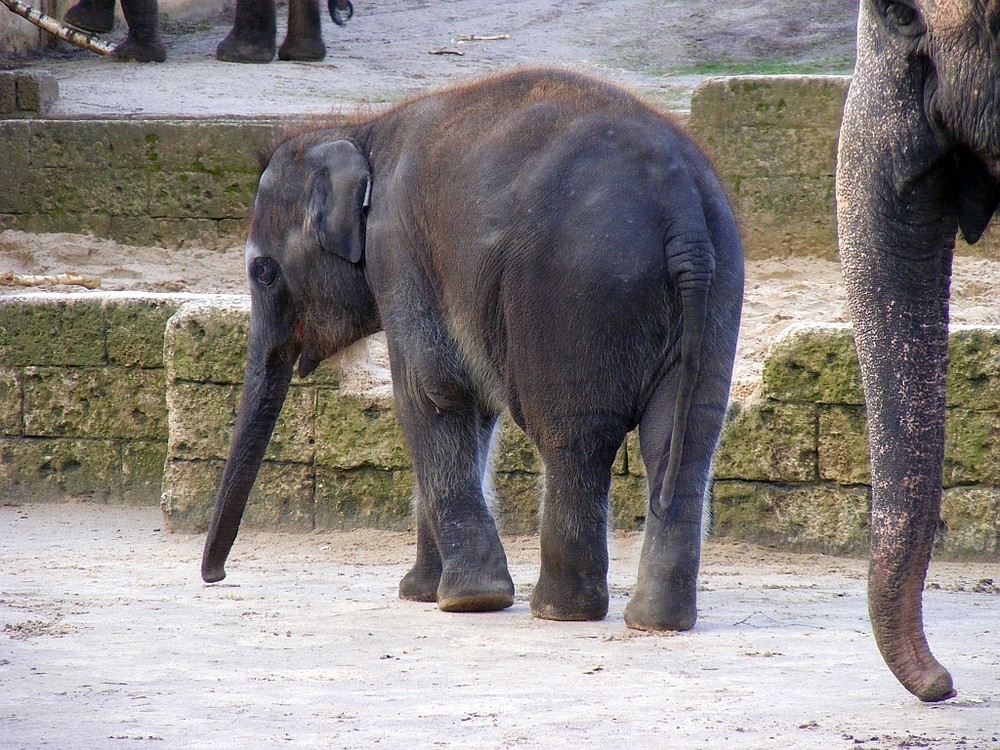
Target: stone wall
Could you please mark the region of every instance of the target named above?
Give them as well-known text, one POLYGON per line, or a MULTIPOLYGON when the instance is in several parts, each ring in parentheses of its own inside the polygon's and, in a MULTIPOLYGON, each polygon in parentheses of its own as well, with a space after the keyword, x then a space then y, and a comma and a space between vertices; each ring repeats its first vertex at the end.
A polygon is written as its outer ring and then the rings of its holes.
POLYGON ((0 227, 30 231, 87 233, 129 244, 175 247, 186 244, 214 248, 240 244, 259 173, 255 150, 270 141, 278 125, 274 123, 207 120, 148 120, 144 121, 12 119, 0 122, 0 158, 8 188, 0 193, 0 227))
MULTIPOLYGON (((0 501, 84 499, 111 503, 162 504, 168 529, 190 532, 205 530, 227 450, 241 389, 249 304, 244 296, 104 294, 40 295, 0 298, 0 501)), ((792 328, 771 349, 764 366, 759 399, 731 407, 715 461, 711 502, 713 535, 788 548, 841 554, 862 553, 867 548, 869 488, 865 415, 849 326, 817 325, 792 328)), ((357 527, 406 528, 411 524, 410 503, 414 482, 387 386, 363 392, 343 388, 336 371, 325 363, 312 377, 294 380, 246 513, 247 526, 297 531, 357 527)), ((956 328, 951 335, 944 501, 936 553, 943 557, 996 559, 1000 548, 1000 328, 956 328)), ((536 530, 542 475, 538 455, 518 430, 505 421, 496 446, 495 508, 503 532, 520 533, 536 530)), ((639 528, 644 520, 646 489, 635 433, 625 442, 615 463, 611 497, 612 526, 621 529, 639 528)))
POLYGON ((163 335, 167 320, 190 295, 157 295, 127 296, 115 293, 96 295, 33 295, 0 297, 0 500, 47 500, 74 497, 103 502, 146 504, 158 502, 166 447, 167 411, 164 395, 163 335))
MULTIPOLYGON (((870 493, 866 423, 858 367, 849 325, 812 325, 792 328, 772 346, 764 366, 761 400, 732 407, 715 460, 713 496, 714 534, 793 549, 840 553, 858 553, 867 550, 870 493)), ((943 505, 936 549, 938 556, 956 558, 996 558, 1000 549, 1000 444, 1000 328, 955 327, 950 336, 943 505)))

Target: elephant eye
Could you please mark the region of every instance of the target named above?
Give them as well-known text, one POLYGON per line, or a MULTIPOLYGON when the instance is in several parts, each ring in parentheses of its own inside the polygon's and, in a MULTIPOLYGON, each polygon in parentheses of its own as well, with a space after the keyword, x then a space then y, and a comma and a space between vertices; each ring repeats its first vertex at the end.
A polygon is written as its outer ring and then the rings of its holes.
POLYGON ((278 264, 270 258, 261 256, 253 259, 250 264, 249 273, 252 280, 264 286, 270 286, 278 276, 279 270, 278 264))
POLYGON ((886 4, 884 10, 884 16, 890 24, 904 36, 913 37, 918 36, 924 32, 924 28, 918 12, 907 3, 890 0, 886 4))

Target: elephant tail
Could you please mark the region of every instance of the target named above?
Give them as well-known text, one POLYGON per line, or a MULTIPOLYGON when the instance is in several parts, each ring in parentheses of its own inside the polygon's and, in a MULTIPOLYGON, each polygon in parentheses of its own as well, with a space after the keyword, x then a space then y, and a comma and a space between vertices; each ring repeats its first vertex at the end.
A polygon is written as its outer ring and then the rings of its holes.
POLYGON ((707 322, 709 290, 714 273, 715 259, 714 246, 705 240, 678 258, 668 248, 668 272, 680 293, 682 321, 680 344, 680 368, 666 469, 658 500, 658 505, 650 510, 662 521, 672 517, 674 496, 681 466, 688 423, 701 365, 702 345, 707 322))

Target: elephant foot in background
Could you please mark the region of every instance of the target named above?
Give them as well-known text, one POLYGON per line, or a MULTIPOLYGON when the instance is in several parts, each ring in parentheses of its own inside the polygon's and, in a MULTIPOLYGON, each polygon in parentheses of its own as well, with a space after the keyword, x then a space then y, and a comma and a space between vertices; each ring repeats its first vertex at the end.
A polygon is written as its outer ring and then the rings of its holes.
MULTIPOLYGON (((274 0, 238 0, 232 30, 218 46, 216 54, 217 59, 228 62, 251 63, 268 63, 274 58, 276 49, 276 13, 274 0)), ((326 51, 321 32, 321 20, 318 0, 290 0, 288 8, 288 28, 285 40, 278 51, 279 59, 289 61, 319 61, 325 59, 326 51)))
POLYGON ((700 555, 700 524, 678 524, 659 527, 655 518, 648 518, 644 536, 637 585, 624 611, 625 624, 632 629, 646 631, 683 631, 693 629, 697 619, 697 579, 700 555))
POLYGON ((114 16, 115 0, 81 0, 77 4, 68 9, 64 18, 66 23, 85 32, 94 33, 106 33, 112 31, 114 24, 114 16))

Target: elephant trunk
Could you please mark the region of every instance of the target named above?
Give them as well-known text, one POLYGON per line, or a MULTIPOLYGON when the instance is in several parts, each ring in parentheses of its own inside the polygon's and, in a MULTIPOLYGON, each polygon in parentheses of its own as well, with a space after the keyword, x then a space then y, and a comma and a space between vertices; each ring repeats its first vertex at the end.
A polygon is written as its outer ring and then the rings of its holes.
POLYGON ((925 639, 922 620, 922 593, 940 512, 944 453, 945 387, 948 358, 948 306, 952 255, 957 224, 944 197, 949 181, 932 171, 901 188, 889 181, 891 159, 880 160, 862 152, 871 146, 863 131, 865 119, 849 101, 842 131, 837 183, 841 262, 854 324, 854 333, 867 409, 871 464, 871 558, 869 574, 869 611, 876 640, 885 661, 899 681, 922 701, 936 701, 954 696, 950 674, 934 658, 925 639))
MULTIPOLYGON (((294 357, 280 357, 262 363, 264 356, 256 357, 251 354, 246 367, 243 390, 229 453, 224 470, 202 558, 201 574, 204 581, 210 583, 222 580, 225 576, 224 564, 235 540, 246 504, 289 387, 294 367, 294 357)), ((255 349, 252 331, 250 353, 255 349)))

